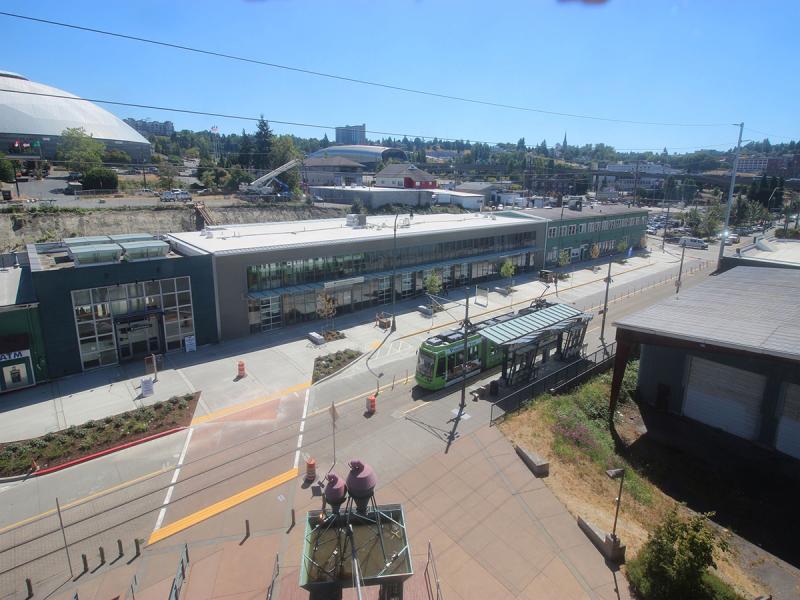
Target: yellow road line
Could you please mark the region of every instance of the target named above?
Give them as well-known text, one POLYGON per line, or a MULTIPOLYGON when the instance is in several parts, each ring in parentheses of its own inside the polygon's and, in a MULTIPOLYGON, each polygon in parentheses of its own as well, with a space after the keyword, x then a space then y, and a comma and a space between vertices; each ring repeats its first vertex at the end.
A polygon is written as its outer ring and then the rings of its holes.
MULTIPOLYGON (((118 484, 60 506, 64 510, 113 492, 123 488, 164 473, 173 469, 175 467, 167 467, 158 470, 118 484)), ((0 529, 0 534, 12 529, 51 515, 56 513, 56 509, 51 509, 4 527, 0 529)))
POLYGON ((147 542, 151 545, 215 516, 248 500, 295 478, 299 472, 297 467, 283 473, 222 500, 154 531, 147 542))
POLYGON ((379 340, 375 340, 370 344, 370 348, 374 350, 375 349, 376 349, 381 346, 381 341, 379 340))
POLYGON ((193 419, 191 425, 196 425, 243 411, 260 405, 270 401, 292 393, 304 390, 310 386, 310 382, 305 382, 276 392, 268 395, 217 410, 193 419))

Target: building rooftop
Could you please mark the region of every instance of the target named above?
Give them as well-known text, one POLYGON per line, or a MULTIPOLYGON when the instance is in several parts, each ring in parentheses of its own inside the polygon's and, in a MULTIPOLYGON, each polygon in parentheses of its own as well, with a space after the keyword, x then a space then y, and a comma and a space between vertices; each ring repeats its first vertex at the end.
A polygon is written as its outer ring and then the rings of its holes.
POLYGON ((456 185, 456 190, 460 191, 471 192, 482 192, 496 188, 502 187, 496 182, 464 182, 456 185))
POLYGON ((380 146, 364 145, 337 145, 320 149, 310 154, 310 158, 337 156, 345 157, 360 163, 377 163, 381 161, 386 161, 390 159, 407 160, 405 152, 399 149, 380 146))
POLYGON ((360 163, 342 156, 321 156, 319 157, 312 157, 308 158, 303 161, 303 166, 312 168, 315 167, 342 167, 359 168, 363 169, 364 165, 360 163))
POLYGON ((767 242, 760 241, 758 245, 742 252, 740 257, 744 258, 763 261, 769 263, 774 263, 796 265, 800 265, 800 240, 771 240, 767 242))
POLYGON ((740 266, 714 277, 675 296, 615 322, 616 328, 674 338, 699 344, 705 344, 800 361, 800 305, 796 302, 800 294, 800 274, 799 270, 740 266))
POLYGON ((376 178, 383 177, 407 177, 417 181, 433 181, 436 179, 434 176, 410 163, 396 163, 387 166, 375 175, 376 178))
MULTIPOLYGON (((581 219, 589 217, 614 216, 641 213, 646 213, 647 209, 643 208, 631 207, 621 204, 599 204, 595 203, 593 208, 589 202, 584 201, 582 210, 573 210, 567 207, 563 208, 563 221, 581 219)), ((534 208, 518 209, 511 212, 524 216, 529 216, 549 219, 555 221, 561 220, 561 207, 555 207, 551 208, 534 208)))
POLYGON ((0 308, 23 304, 27 304, 35 302, 35 295, 30 278, 30 270, 24 267, 4 267, 0 269, 0 308))
MULTIPOLYGON (((183 232, 169 234, 168 239, 179 252, 190 254, 233 254, 299 247, 342 244, 351 243, 355 240, 391 239, 393 235, 394 215, 366 217, 367 227, 354 228, 347 225, 345 218, 232 225, 211 226, 200 232, 183 232)), ((520 225, 519 219, 486 213, 416 215, 404 226, 408 215, 399 215, 397 238, 419 235, 433 235, 444 232, 465 231, 520 225)), ((384 188, 397 192, 393 188, 384 188)))

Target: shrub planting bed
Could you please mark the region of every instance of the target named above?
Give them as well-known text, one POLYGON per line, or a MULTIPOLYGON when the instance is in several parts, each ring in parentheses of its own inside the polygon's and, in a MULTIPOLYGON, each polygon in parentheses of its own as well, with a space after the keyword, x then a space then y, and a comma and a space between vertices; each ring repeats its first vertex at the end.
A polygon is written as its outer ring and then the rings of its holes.
POLYGON ((82 424, 35 438, 0 444, 0 477, 19 475, 31 472, 35 461, 39 468, 52 467, 174 428, 188 425, 192 418, 200 393, 176 397, 142 408, 82 424))
POLYGON ((328 376, 340 370, 361 356, 362 352, 351 349, 346 349, 337 352, 315 358, 312 381, 315 382, 328 376))

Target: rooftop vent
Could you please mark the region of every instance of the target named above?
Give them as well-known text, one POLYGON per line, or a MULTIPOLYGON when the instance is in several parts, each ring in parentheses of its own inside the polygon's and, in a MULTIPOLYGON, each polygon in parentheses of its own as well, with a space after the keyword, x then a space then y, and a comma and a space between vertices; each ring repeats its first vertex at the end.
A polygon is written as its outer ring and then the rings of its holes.
POLYGON ((346 218, 346 226, 354 228, 362 228, 367 226, 366 215, 360 214, 348 214, 346 218))

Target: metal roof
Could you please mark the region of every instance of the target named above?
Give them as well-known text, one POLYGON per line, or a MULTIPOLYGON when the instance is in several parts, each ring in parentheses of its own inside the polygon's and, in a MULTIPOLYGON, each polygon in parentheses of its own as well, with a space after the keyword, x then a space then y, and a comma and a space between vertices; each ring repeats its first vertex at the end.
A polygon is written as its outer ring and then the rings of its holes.
POLYGON ((120 242, 119 244, 123 249, 128 250, 157 248, 160 249, 164 249, 169 247, 168 243, 158 240, 144 240, 142 241, 120 242))
POLYGON ((64 240, 65 245, 69 248, 80 246, 86 246, 90 245, 108 243, 110 239, 110 236, 101 235, 97 236, 92 236, 68 238, 64 240))
POLYGON ((488 327, 479 332, 482 336, 499 345, 513 341, 550 327, 568 319, 582 315, 582 312, 568 305, 562 304, 558 304, 488 327))
POLYGON ((83 245, 70 249, 70 253, 75 256, 82 256, 94 253, 121 253, 122 249, 118 244, 108 243, 103 244, 83 245))
POLYGON ((800 270, 779 268, 738 266, 668 299, 620 319, 614 324, 617 328, 715 346, 724 347, 751 353, 800 360, 800 304, 796 301, 800 295, 800 270))
POLYGON ((126 234, 116 234, 110 235, 107 237, 116 243, 126 242, 143 241, 147 241, 154 240, 154 235, 147 233, 128 233, 126 234))

